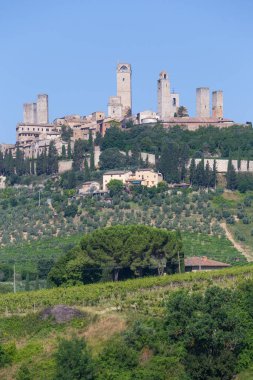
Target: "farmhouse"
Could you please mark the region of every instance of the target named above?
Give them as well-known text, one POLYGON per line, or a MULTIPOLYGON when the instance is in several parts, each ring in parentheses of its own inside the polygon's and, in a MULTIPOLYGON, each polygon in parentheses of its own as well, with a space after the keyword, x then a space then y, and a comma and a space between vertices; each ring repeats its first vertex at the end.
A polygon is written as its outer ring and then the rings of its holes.
POLYGON ((229 264, 209 259, 205 256, 201 257, 193 256, 194 257, 185 258, 185 271, 188 272, 202 271, 215 270, 226 268, 231 266, 229 264))

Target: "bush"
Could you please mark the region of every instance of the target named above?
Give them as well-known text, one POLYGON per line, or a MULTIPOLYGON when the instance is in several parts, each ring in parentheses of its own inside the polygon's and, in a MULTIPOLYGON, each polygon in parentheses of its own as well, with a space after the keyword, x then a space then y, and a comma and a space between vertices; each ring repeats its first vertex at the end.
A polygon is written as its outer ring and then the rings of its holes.
POLYGON ((0 346, 0 368, 5 366, 11 364, 13 360, 13 358, 16 352, 16 347, 14 344, 10 344, 7 346, 3 346, 1 343, 0 346))
POLYGON ((76 216, 78 209, 78 207, 74 204, 67 206, 64 212, 64 216, 67 217, 72 217, 72 218, 76 216))
POLYGON ((32 376, 30 371, 26 365, 22 365, 19 370, 17 374, 16 380, 32 380, 32 376))
POLYGON ((71 340, 64 339, 60 341, 58 349, 55 356, 56 358, 56 374, 54 380, 91 380, 95 379, 94 374, 94 365, 88 349, 84 340, 75 337, 71 340))
POLYGON ((249 218, 247 216, 243 216, 245 217, 242 219, 243 224, 249 224, 250 222, 249 218))

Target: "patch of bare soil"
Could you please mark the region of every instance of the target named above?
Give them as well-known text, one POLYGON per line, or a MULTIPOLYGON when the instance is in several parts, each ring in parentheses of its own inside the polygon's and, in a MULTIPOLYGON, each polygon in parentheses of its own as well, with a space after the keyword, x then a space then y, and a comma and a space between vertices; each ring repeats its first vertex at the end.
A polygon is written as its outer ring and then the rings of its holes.
POLYGON ((235 240, 232 234, 229 230, 225 222, 221 222, 220 225, 223 229, 225 232, 227 239, 232 243, 234 247, 246 257, 247 261, 252 262, 253 260, 253 252, 248 251, 245 247, 235 240))

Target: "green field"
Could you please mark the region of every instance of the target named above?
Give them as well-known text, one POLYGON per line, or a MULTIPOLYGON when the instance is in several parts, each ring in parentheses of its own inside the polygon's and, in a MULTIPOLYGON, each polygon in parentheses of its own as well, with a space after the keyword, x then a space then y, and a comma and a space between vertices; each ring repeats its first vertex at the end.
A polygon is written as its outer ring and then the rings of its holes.
MULTIPOLYGON (((10 380, 15 379, 21 365, 29 367, 31 379, 42 380, 53 380, 55 367, 54 354, 60 338, 70 338, 75 334, 81 337, 85 337, 92 354, 96 357, 104 348, 109 340, 126 330, 136 319, 147 318, 164 318, 167 296, 179 289, 188 289, 194 292, 200 290, 202 291, 213 285, 232 288, 240 284, 242 280, 253 278, 253 265, 247 265, 218 271, 180 274, 160 277, 151 277, 115 283, 104 283, 64 288, 59 288, 5 295, 0 295, 0 323, 1 343, 6 347, 15 347, 14 361, 12 365, 0 369, 0 380, 10 380), (41 311, 47 307, 60 304, 72 305, 84 313, 82 318, 59 324, 55 323, 54 319, 43 320, 40 316, 41 311)), ((249 380, 252 372, 246 371, 239 376, 237 380, 249 380)))

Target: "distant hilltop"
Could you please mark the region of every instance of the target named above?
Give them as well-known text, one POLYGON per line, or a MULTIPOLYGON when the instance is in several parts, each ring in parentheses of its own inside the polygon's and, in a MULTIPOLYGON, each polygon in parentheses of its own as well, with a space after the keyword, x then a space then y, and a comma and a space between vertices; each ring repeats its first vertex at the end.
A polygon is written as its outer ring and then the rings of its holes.
POLYGON ((180 97, 179 93, 171 92, 171 87, 169 77, 166 71, 161 71, 157 83, 157 111, 148 110, 140 111, 134 116, 132 112, 132 71, 131 64, 127 63, 118 63, 116 70, 117 94, 109 97, 107 116, 104 112, 96 111, 89 115, 69 115, 57 118, 53 122, 49 123, 48 110, 48 94, 39 94, 36 102, 26 103, 23 106, 23 121, 18 123, 16 127, 16 144, 1 144, 1 152, 12 150, 15 156, 15 151, 17 144, 23 151, 26 158, 35 158, 44 150, 49 148, 50 141, 54 141, 57 150, 60 156, 64 145, 67 149, 66 142, 62 137, 63 128, 70 128, 72 132, 71 140, 72 148, 75 141, 79 139, 88 140, 90 135, 94 139, 99 132, 103 137, 107 129, 116 124, 123 127, 130 122, 133 124, 149 124, 154 125, 158 123, 162 124, 166 129, 177 125, 190 130, 194 130, 202 126, 208 126, 227 127, 233 125, 234 121, 223 117, 223 90, 217 90, 212 92, 212 107, 210 107, 210 91, 208 87, 200 87, 196 89, 196 116, 190 117, 185 106, 180 105, 180 97))

